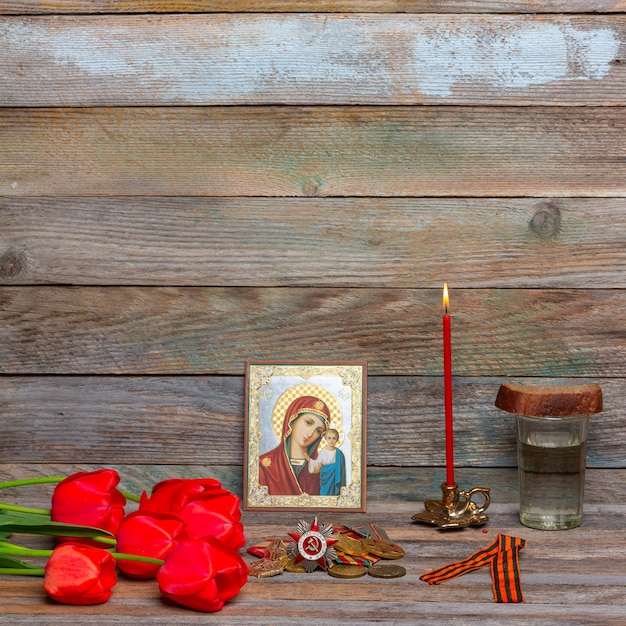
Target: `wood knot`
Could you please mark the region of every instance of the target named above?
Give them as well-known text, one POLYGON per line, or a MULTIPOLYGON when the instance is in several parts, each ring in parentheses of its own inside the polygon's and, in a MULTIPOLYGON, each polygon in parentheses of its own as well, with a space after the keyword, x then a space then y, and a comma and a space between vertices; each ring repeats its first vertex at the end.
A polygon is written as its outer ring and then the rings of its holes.
POLYGON ((24 254, 13 250, 9 250, 0 257, 0 281, 2 281, 14 278, 20 274, 25 270, 26 263, 24 254))
POLYGON ((537 210, 530 222, 530 227, 541 239, 551 239, 556 237, 560 231, 561 223, 561 211, 556 205, 549 203, 537 210))
POLYGON ((318 195, 319 190, 319 186, 315 182, 308 180, 303 184, 302 189, 303 195, 309 197, 314 197, 318 195))

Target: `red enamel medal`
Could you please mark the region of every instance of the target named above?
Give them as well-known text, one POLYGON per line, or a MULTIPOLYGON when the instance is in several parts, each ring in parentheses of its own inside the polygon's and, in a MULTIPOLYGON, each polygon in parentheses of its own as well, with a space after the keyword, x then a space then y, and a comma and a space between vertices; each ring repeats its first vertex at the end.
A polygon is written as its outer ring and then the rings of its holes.
POLYGON ((313 572, 318 566, 326 570, 328 565, 336 558, 336 552, 333 546, 338 540, 332 537, 333 532, 332 525, 319 525, 316 517, 313 522, 309 523, 301 520, 298 524, 296 533, 288 533, 293 540, 287 547, 288 556, 296 563, 302 562, 307 572, 313 572))

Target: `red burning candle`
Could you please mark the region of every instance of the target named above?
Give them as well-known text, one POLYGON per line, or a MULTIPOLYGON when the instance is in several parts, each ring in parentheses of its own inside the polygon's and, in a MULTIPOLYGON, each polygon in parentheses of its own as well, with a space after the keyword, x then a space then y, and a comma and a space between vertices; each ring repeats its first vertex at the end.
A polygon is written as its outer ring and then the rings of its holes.
POLYGON ((444 397, 445 419, 446 449, 446 485, 451 486, 455 485, 454 472, 454 459, 452 393, 452 365, 451 342, 451 321, 448 312, 449 300, 447 283, 444 283, 443 294, 443 305, 444 309, 443 324, 444 360, 444 397))

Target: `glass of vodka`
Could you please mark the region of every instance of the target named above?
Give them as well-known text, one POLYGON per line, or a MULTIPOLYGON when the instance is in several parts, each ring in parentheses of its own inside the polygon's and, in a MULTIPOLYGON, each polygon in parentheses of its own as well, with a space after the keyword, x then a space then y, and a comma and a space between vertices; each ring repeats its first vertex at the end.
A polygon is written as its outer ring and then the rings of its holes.
POLYGON ((545 530, 559 530, 577 527, 582 521, 587 438, 589 415, 572 415, 563 417, 518 415, 516 417, 520 504, 520 522, 527 527, 545 530))

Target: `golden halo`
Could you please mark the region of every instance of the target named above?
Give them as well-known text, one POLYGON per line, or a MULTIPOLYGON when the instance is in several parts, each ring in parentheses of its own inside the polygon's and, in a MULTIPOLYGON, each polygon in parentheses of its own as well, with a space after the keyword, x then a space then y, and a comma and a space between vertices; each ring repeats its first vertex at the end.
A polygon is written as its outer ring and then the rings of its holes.
POLYGON ((314 396, 325 402, 329 409, 330 413, 330 428, 336 429, 339 434, 339 443, 343 442, 344 436, 341 424, 341 410, 338 402, 333 394, 325 388, 311 383, 303 383, 290 388, 283 392, 276 402, 272 414, 272 426, 278 441, 280 442, 282 438, 282 428, 286 412, 291 403, 297 398, 303 396, 314 396))

